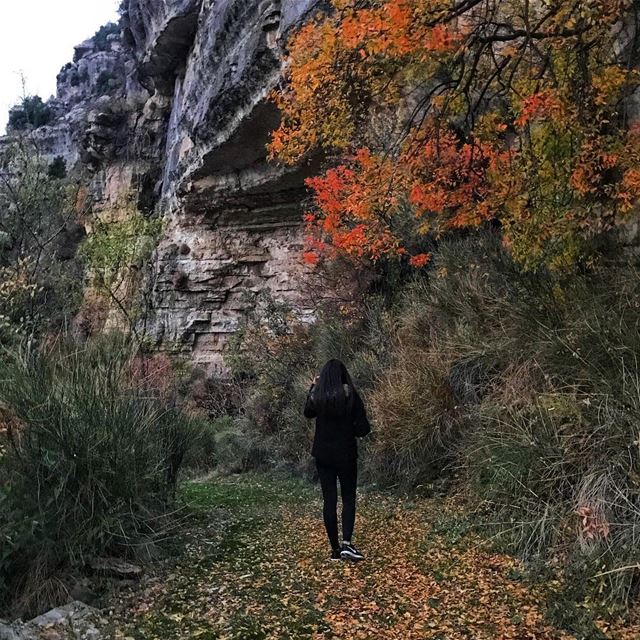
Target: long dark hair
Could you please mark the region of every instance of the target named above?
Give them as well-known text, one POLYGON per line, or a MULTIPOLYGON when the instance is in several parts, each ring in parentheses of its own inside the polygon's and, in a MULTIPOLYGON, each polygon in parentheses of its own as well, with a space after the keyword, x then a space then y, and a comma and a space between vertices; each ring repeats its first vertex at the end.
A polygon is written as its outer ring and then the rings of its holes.
POLYGON ((326 363, 321 372, 313 392, 314 405, 318 414, 337 416, 343 415, 353 408, 356 391, 350 375, 344 363, 336 359, 331 359, 326 363))

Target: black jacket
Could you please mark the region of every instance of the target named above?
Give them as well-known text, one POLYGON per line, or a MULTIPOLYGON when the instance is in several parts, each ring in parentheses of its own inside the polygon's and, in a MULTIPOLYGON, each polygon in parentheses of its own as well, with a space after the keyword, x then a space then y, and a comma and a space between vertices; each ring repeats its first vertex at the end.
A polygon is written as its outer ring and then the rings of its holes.
POLYGON ((356 392, 351 410, 341 416, 318 415, 313 399, 313 384, 307 396, 304 412, 306 418, 316 418, 316 426, 314 440, 311 455, 324 464, 339 465, 346 464, 358 458, 358 452, 356 438, 367 436, 370 432, 370 426, 364 405, 360 397, 356 392))

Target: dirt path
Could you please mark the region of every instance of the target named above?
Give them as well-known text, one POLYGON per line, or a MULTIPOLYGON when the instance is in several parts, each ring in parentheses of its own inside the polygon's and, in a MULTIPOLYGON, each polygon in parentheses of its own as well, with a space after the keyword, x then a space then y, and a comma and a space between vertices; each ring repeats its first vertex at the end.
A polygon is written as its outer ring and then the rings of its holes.
MULTIPOLYGON (((524 581, 522 569, 515 559, 496 553, 461 525, 451 526, 446 504, 428 500, 414 502, 375 494, 364 494, 360 500, 356 540, 368 556, 361 564, 328 561, 326 538, 319 519, 320 503, 313 488, 293 482, 254 477, 232 480, 191 483, 186 489, 186 498, 199 510, 199 525, 192 531, 179 564, 162 572, 126 601, 114 625, 113 638, 142 640, 229 639, 237 640, 326 638, 475 640, 492 639, 557 639, 578 637, 552 628, 544 618, 544 595, 524 581)), ((613 634, 607 638, 639 637, 613 634)))

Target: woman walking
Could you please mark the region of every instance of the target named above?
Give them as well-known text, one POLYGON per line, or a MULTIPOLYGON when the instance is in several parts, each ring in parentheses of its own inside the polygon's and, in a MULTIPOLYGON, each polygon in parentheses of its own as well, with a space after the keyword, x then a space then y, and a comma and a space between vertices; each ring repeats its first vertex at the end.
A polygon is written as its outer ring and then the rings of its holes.
POLYGON ((356 510, 357 463, 358 454, 356 438, 366 436, 371 430, 363 403, 344 364, 340 360, 331 359, 324 367, 309 390, 304 411, 305 418, 317 418, 312 454, 315 458, 324 501, 323 512, 324 522, 332 550, 331 560, 363 560, 363 556, 352 544, 356 510), (343 542, 339 542, 337 512, 337 483, 339 479, 342 501, 342 516, 343 542))

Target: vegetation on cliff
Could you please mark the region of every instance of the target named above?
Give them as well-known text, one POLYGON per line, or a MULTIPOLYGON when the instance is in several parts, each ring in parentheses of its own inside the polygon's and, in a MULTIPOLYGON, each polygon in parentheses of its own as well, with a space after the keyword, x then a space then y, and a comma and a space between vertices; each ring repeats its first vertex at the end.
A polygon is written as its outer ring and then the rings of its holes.
POLYGON ((48 164, 31 141, 23 139, 4 149, 0 163, 0 345, 57 330, 69 323, 78 306, 81 290, 80 269, 75 253, 85 233, 77 221, 77 191, 71 183, 60 178, 60 162, 48 164))
POLYGON ((25 96, 21 102, 12 108, 9 113, 9 125, 10 129, 16 132, 21 132, 30 129, 36 129, 50 123, 52 119, 51 109, 42 101, 41 96, 25 96))

